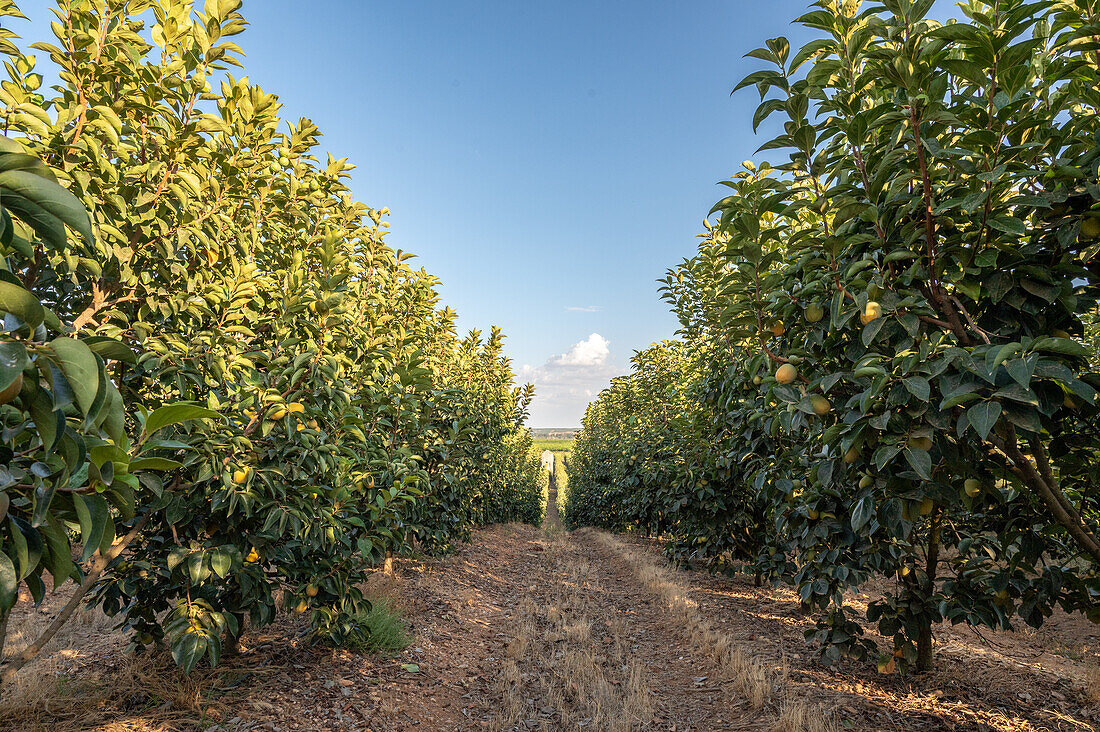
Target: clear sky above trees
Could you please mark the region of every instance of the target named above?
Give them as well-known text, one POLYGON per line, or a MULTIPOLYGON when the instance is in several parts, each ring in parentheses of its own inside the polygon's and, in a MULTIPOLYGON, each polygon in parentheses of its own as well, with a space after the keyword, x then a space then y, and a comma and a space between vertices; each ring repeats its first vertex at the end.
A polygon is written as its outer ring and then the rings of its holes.
MULTIPOLYGON (((455 2, 246 0, 243 11, 252 26, 236 39, 244 49, 249 77, 282 99, 286 119, 308 114, 325 134, 322 146, 358 165, 352 189, 363 202, 392 209, 391 245, 417 253, 423 266, 443 279, 443 299, 458 310, 462 328, 503 326, 516 369, 539 387, 531 419, 533 426, 577 426, 584 407, 613 374, 625 372, 632 352, 673 334, 674 320, 656 296, 656 279, 694 250, 702 219, 723 192, 714 184, 732 174, 759 144, 750 130, 755 93, 728 94, 751 65, 741 57, 764 38, 786 33, 795 44, 804 32, 788 23, 808 4, 801 0, 661 2, 455 2)), ((41 0, 24 0, 20 5, 33 22, 14 28, 29 41, 47 37, 47 4, 41 0)))

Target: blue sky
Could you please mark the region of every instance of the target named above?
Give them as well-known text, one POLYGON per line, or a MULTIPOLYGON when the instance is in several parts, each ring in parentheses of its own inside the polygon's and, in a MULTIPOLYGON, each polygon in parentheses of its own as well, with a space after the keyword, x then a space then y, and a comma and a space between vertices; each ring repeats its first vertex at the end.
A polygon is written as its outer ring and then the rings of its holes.
MULTIPOLYGON (((242 10, 251 27, 236 39, 246 52, 245 70, 253 81, 282 98, 285 118, 311 117, 324 133, 323 148, 356 164, 353 191, 363 202, 392 210, 390 245, 419 255, 419 263, 442 280, 443 300, 458 310, 462 329, 502 325, 516 370, 539 389, 529 424, 537 427, 578 425, 585 406, 612 375, 626 371, 633 351, 673 334, 677 323, 658 297, 656 279, 693 251, 702 220, 722 193, 716 184, 734 172, 763 140, 752 135, 751 116, 758 99, 752 89, 728 96, 736 81, 761 64, 742 55, 776 34, 805 39, 805 31, 789 23, 809 5, 803 0, 693 0, 689 2, 558 1, 553 3, 324 0, 246 0, 242 10)), ((39 38, 47 0, 23 0, 20 4, 35 29, 17 28, 28 42, 39 38)))

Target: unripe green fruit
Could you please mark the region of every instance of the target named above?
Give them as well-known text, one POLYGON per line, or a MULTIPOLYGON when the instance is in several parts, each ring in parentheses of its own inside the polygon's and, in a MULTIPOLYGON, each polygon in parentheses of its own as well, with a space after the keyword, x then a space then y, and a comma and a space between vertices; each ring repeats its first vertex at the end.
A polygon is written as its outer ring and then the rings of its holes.
POLYGON ((753 379, 753 384, 757 386, 758 386, 762 383, 763 379, 759 376, 755 376, 753 379))
POLYGON ((24 381, 22 371, 16 375, 15 380, 0 392, 0 405, 8 404, 18 396, 23 386, 24 381))
POLYGON ((797 377, 797 370, 792 364, 783 364, 776 370, 775 377, 778 383, 783 384, 791 384, 797 377))
POLYGON ((823 318, 824 312, 823 308, 816 303, 812 303, 806 308, 805 315, 806 321, 810 323, 817 323, 823 318))
POLYGON ((964 489, 967 495, 973 498, 981 492, 981 482, 975 478, 970 478, 964 481, 964 489))
POLYGON ((1082 239, 1089 240, 1100 237, 1100 218, 1092 217, 1086 217, 1082 222, 1080 228, 1080 236, 1082 239))
POLYGON ((860 456, 860 450, 856 447, 852 447, 845 453, 843 457, 843 461, 848 464, 854 463, 858 460, 860 456))
POLYGON ((933 442, 932 438, 924 436, 914 436, 909 439, 908 443, 909 447, 926 451, 930 450, 933 446, 933 442))
POLYGON ((819 395, 813 395, 811 398, 811 405, 815 414, 819 416, 823 416, 831 411, 831 405, 828 399, 819 395))
POLYGON ((871 486, 875 480, 869 475, 864 475, 861 479, 859 483, 859 488, 864 489, 871 486))

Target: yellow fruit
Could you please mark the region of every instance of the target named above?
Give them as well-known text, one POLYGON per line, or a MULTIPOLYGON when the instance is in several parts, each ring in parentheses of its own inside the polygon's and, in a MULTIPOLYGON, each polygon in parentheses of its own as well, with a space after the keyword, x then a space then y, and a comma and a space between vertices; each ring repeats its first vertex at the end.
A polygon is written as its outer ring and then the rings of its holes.
POLYGON ((933 442, 932 438, 925 436, 914 436, 909 439, 908 443, 909 447, 926 451, 930 450, 933 446, 933 442))
POLYGON ((874 301, 868 301, 862 314, 861 315, 861 322, 865 325, 882 316, 882 310, 880 304, 874 301))
POLYGON ((245 559, 246 562, 256 562, 260 559, 260 555, 256 548, 252 547, 245 559))
POLYGON ((21 371, 16 376, 15 380, 0 392, 0 405, 7 404, 14 400, 19 394, 23 385, 23 375, 21 371))
POLYGON ((249 474, 249 468, 235 470, 233 473, 232 479, 235 484, 242 485, 248 480, 249 474))
POLYGON ((302 413, 306 410, 303 404, 297 402, 293 402, 287 405, 287 411, 292 414, 295 413, 302 413))
POLYGON ((815 414, 819 416, 823 416, 831 411, 831 405, 828 399, 819 395, 813 395, 811 398, 811 405, 815 414))
POLYGON ((797 369, 792 365, 788 363, 780 366, 775 373, 775 377, 778 383, 783 384, 791 384, 797 377, 797 369))
POLYGON ((805 309, 805 318, 808 323, 817 323, 823 318, 824 312, 823 308, 816 303, 812 303, 805 309))
POLYGON ((303 613, 307 611, 309 607, 308 603, 304 600, 299 602, 295 609, 299 613, 303 613))
POLYGON ((270 414, 270 419, 277 420, 282 419, 287 413, 286 409, 282 408, 279 408, 270 414))
POLYGON ((773 335, 776 337, 782 336, 785 332, 785 325, 781 320, 772 325, 770 329, 773 335))
POLYGON ((856 447, 852 447, 843 455, 843 461, 848 464, 854 463, 858 460, 860 456, 860 450, 856 447))
POLYGON ((300 423, 296 425, 296 431, 301 431, 305 429, 305 425, 304 425, 300 423))
POLYGON ((313 429, 319 429, 319 425, 316 419, 312 419, 308 421, 308 426, 313 429))
POLYGON ((934 506, 934 501, 930 498, 926 498, 922 500, 920 505, 919 510, 920 515, 925 516, 929 515, 932 511, 934 506))
POLYGON ((981 482, 975 478, 969 478, 964 481, 964 489, 967 495, 973 498, 981 492, 981 482))
POLYGON ((311 598, 317 596, 319 590, 316 585, 311 584, 306 587, 306 595, 311 598))
POLYGON ((863 489, 868 487, 873 484, 874 480, 870 475, 864 475, 861 479, 859 483, 859 488, 863 489))

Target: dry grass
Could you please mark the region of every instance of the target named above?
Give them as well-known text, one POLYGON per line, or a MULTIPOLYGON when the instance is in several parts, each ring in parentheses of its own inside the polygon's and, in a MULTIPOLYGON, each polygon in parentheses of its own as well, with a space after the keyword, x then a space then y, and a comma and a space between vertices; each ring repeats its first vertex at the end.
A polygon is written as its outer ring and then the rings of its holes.
POLYGON ((839 729, 834 719, 823 709, 795 696, 786 682, 786 667, 769 668, 745 652, 732 638, 713 626, 700 611, 698 605, 675 579, 673 572, 650 557, 604 532, 592 531, 592 535, 606 547, 622 557, 633 570, 638 580, 646 589, 657 597, 689 635, 692 645, 715 662, 727 681, 731 682, 752 710, 771 709, 777 714, 772 732, 835 732, 839 729))
POLYGON ((529 598, 521 600, 498 683, 502 704, 493 729, 514 729, 526 720, 537 718, 543 729, 578 728, 626 732, 645 728, 653 717, 653 706, 644 668, 637 660, 624 658, 627 641, 625 624, 609 622, 610 651, 606 652, 593 636, 601 608, 589 599, 603 591, 594 577, 593 568, 586 563, 570 561, 564 554, 564 539, 559 531, 551 530, 544 555, 553 575, 560 578, 552 598, 540 607, 529 598), (530 708, 528 699, 537 698, 540 709, 530 708))
POLYGON ((166 656, 128 655, 108 667, 95 670, 85 669, 77 679, 66 670, 63 659, 53 655, 35 666, 33 673, 20 675, 0 704, 0 729, 24 732, 75 732, 79 730, 162 732, 208 726, 224 716, 223 707, 209 699, 214 689, 224 683, 226 675, 235 673, 229 668, 221 668, 218 673, 197 672, 185 677, 166 656))

